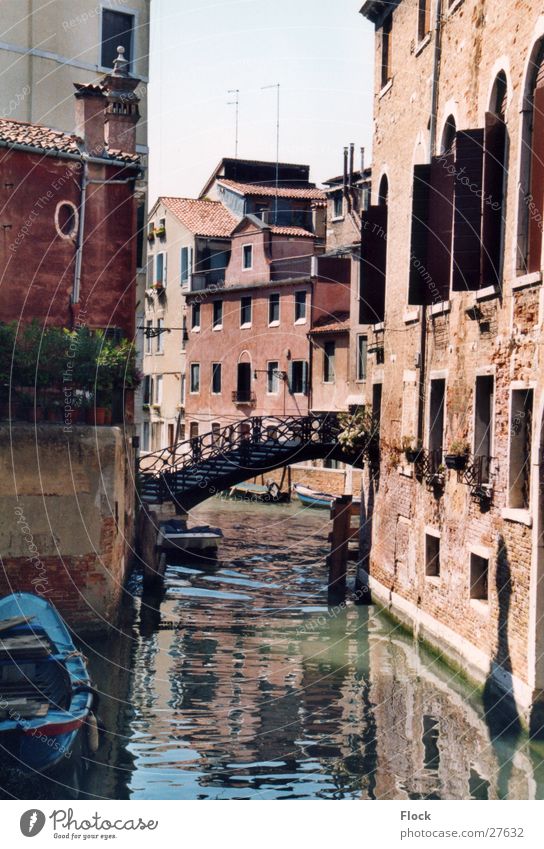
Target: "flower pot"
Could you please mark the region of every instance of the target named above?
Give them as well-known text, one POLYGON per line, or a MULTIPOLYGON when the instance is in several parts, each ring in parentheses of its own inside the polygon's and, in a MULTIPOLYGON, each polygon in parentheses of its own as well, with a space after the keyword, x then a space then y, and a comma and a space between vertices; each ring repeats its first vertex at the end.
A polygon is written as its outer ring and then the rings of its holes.
POLYGON ((468 460, 468 455, 464 454, 446 454, 444 460, 445 464, 447 468, 451 470, 462 471, 466 467, 468 460))
POLYGON ((416 463, 422 458, 423 454, 423 449, 407 449, 405 453, 406 458, 409 463, 416 463))

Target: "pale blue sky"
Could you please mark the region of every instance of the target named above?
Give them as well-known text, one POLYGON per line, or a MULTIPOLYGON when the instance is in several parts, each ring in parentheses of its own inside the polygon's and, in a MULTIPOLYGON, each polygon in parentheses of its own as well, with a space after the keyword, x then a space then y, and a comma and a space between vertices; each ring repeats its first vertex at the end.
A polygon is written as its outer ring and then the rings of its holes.
POLYGON ((262 86, 281 83, 281 119, 280 158, 284 161, 310 164, 312 180, 319 182, 342 171, 342 147, 352 142, 367 147, 367 161, 370 165, 373 76, 373 27, 358 13, 363 0, 152 0, 149 142, 151 149, 150 172, 150 206, 158 194, 196 196, 221 157, 234 155, 235 107, 227 105, 229 89, 240 89, 240 157, 276 160, 276 91, 261 91, 262 86))

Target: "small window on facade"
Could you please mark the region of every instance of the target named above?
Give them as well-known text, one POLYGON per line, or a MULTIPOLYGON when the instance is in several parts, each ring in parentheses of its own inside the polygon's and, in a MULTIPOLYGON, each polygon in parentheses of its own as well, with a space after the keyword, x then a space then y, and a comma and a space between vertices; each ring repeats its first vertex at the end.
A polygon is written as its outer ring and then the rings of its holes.
POLYGON ((190 264, 189 260, 190 254, 190 248, 186 247, 182 247, 180 254, 180 277, 182 285, 188 283, 189 279, 190 271, 190 264))
POLYGON ((379 429, 381 417, 382 397, 382 383, 375 383, 372 388, 372 416, 375 428, 379 429))
POLYGON ((296 291, 295 294, 295 321, 299 321, 301 322, 306 320, 306 309, 307 295, 306 291, 296 291))
POLYGON ((212 394, 221 394, 222 386, 222 363, 212 363, 212 394))
POLYGON ((447 154, 453 151, 457 131, 456 124, 454 117, 451 114, 447 119, 443 130, 441 150, 442 154, 447 154))
POLYGON ((146 320, 146 345, 145 350, 147 354, 152 354, 152 340, 153 320, 146 320))
POLYGON ((429 425, 429 449, 435 456, 437 465, 440 465, 442 461, 441 455, 443 450, 444 426, 445 386, 445 379, 433 379, 430 384, 429 425))
POLYGON ((154 381, 155 395, 154 403, 159 406, 162 402, 163 392, 163 376, 161 375, 156 376, 154 381))
POLYGON ((440 536, 426 532, 425 537, 425 574, 429 577, 438 577, 440 574, 440 536))
POLYGON ((219 422, 212 422, 211 426, 212 438, 212 444, 216 445, 219 443, 220 437, 221 426, 219 422))
POLYGON ((190 367, 190 392, 194 394, 199 393, 200 389, 200 363, 192 363, 190 367))
POLYGON ((143 404, 148 406, 151 402, 152 396, 152 381, 150 375, 145 375, 143 383, 143 404))
POLYGON ((336 347, 334 341, 329 341, 324 343, 323 352, 323 381, 326 383, 334 383, 335 379, 335 353, 336 347))
POLYGON ((357 381, 365 381, 367 376, 367 360, 368 340, 366 335, 359 335, 357 338, 357 381))
POLYGON ((199 423, 197 422, 191 422, 190 425, 190 438, 193 439, 199 436, 199 423))
POLYGON ((160 285, 164 287, 166 286, 166 270, 165 253, 157 253, 155 260, 156 263, 155 268, 155 282, 160 285))
POLYGON ((277 394, 279 387, 279 361, 270 361, 267 365, 267 390, 268 394, 277 394))
POLYGON ((337 219, 343 217, 343 196, 341 192, 333 194, 333 218, 337 219))
POLYGON ((474 442, 474 456, 480 467, 480 479, 482 483, 488 483, 490 479, 491 460, 493 445, 493 416, 494 394, 494 376, 478 376, 476 380, 475 395, 474 442))
POLYGON ((482 601, 489 601, 489 582, 488 577, 489 567, 489 563, 488 559, 472 552, 470 555, 470 599, 478 599, 482 601))
POLYGON ((240 322, 241 326, 247 326, 251 325, 252 319, 252 300, 250 296, 246 296, 241 298, 240 307, 240 322))
POLYGON ((509 491, 509 507, 516 509, 529 509, 530 503, 532 419, 533 415, 533 389, 521 389, 512 391, 510 429, 510 442, 509 491))
POLYGON ((201 317, 201 307, 200 303, 195 303, 192 305, 191 318, 191 326, 193 330, 200 329, 201 317))
POLYGON ((243 245, 243 269, 248 270, 252 268, 253 249, 253 245, 243 245))
POLYGON ((432 0, 419 0, 418 19, 418 37, 419 41, 423 40, 430 31, 431 1, 432 0))
POLYGON ((290 368, 291 375, 290 384, 290 389, 293 394, 307 394, 307 383, 308 365, 306 361, 299 360, 291 361, 290 368))
POLYGON ((56 222, 57 231, 62 237, 69 238, 73 238, 76 234, 78 222, 78 215, 76 207, 71 203, 67 202, 63 202, 58 205, 56 212, 56 222))
POLYGON ((381 66, 381 83, 382 89, 392 77, 392 65, 391 61, 392 53, 392 14, 390 14, 383 23, 382 32, 381 66))
POLYGON ((213 322, 212 326, 216 329, 222 327, 223 323, 223 300, 213 301, 213 322))
POLYGON ((143 452, 148 452, 150 448, 150 426, 148 421, 142 423, 142 443, 141 447, 143 452))
POLYGON ((279 323, 280 317, 280 295, 276 293, 269 295, 269 319, 268 317, 269 324, 279 323))
POLYGON ((156 350, 157 353, 163 353, 163 327, 164 321, 160 317, 157 321, 156 350))
POLYGON ((133 43, 134 17, 129 14, 103 9, 102 11, 101 66, 111 70, 116 59, 119 45, 124 48, 124 57, 128 63, 129 72, 133 56, 133 43))

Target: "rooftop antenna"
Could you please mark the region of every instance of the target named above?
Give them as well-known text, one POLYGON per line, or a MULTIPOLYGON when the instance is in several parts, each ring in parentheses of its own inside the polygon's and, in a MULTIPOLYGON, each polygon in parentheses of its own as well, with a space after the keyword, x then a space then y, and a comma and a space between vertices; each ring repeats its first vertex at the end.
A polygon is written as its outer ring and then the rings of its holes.
POLYGON ((276 190, 275 201, 275 207, 274 222, 277 226, 278 216, 278 201, 279 179, 279 156, 280 134, 280 83, 262 87, 262 90, 275 88, 277 91, 277 116, 276 131, 277 129, 276 138, 276 173, 275 186, 276 190))
POLYGON ((235 114, 235 160, 238 156, 239 130, 239 89, 233 90, 228 90, 228 94, 235 94, 235 99, 227 103, 227 105, 233 105, 236 107, 235 114))

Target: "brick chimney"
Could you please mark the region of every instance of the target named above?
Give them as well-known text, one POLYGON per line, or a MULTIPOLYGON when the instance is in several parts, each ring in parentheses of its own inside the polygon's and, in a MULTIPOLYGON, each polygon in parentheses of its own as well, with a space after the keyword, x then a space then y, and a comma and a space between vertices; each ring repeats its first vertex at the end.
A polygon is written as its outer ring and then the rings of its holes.
POLYGON ((98 84, 81 84, 75 83, 76 92, 75 119, 75 133, 83 140, 85 152, 93 156, 102 156, 105 149, 105 129, 104 125, 105 111, 107 104, 102 85, 98 84))
POLYGON ((105 92, 106 99, 105 128, 105 139, 108 150, 121 150, 127 153, 134 153, 136 149, 136 125, 140 116, 138 107, 139 99, 135 91, 141 80, 128 76, 128 64, 124 57, 124 48, 119 46, 112 73, 104 77, 102 82, 105 92))

